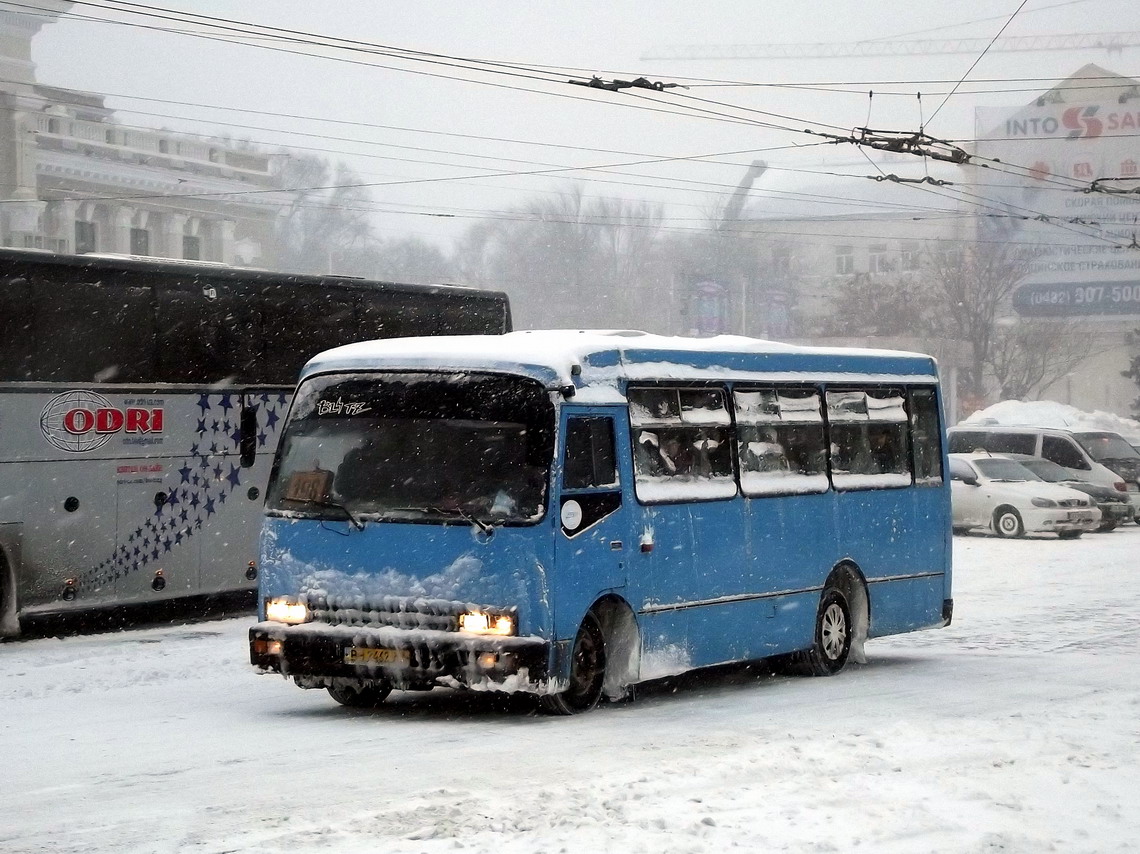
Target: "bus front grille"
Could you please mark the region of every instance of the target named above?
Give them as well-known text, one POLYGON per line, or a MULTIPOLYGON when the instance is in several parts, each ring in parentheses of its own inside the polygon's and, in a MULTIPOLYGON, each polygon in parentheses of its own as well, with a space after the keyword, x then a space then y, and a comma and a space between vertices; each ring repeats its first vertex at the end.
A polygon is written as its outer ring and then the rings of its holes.
POLYGON ((421 629, 441 631, 459 631, 459 615, 467 609, 464 604, 452 601, 390 596, 373 598, 359 596, 331 597, 310 595, 303 600, 310 610, 313 621, 333 625, 368 627, 392 627, 404 629, 421 629))

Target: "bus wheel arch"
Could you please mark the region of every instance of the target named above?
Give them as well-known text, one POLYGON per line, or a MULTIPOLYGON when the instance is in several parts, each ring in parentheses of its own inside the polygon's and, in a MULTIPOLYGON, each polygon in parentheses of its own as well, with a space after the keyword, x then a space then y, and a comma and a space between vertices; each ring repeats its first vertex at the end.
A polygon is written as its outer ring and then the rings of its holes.
POLYGON ((9 558, 4 548, 0 545, 0 637, 16 637, 20 632, 16 603, 15 564, 9 558))
POLYGON ((869 633, 871 607, 866 579, 857 565, 852 562, 842 562, 833 569, 825 583, 824 590, 833 587, 839 590, 846 598, 851 620, 851 640, 849 658, 859 664, 867 664, 864 645, 869 633))
POLYGON ((591 710, 603 699, 617 699, 624 696, 629 686, 636 680, 640 649, 640 639, 632 609, 619 596, 607 595, 596 601, 585 614, 571 646, 567 683, 562 690, 539 697, 542 707, 549 713, 564 715, 576 714, 591 710))
POLYGON ((610 594, 598 600, 590 609, 598 617, 606 644, 607 662, 603 691, 607 699, 616 700, 626 697, 632 685, 637 681, 640 668, 641 638, 634 611, 626 601, 617 595, 610 594))
POLYGON ((836 674, 845 667, 848 660, 866 663, 864 645, 869 629, 870 605, 865 578, 856 564, 844 561, 835 566, 823 586, 816 615, 811 648, 795 657, 800 669, 810 675, 826 676, 836 674))

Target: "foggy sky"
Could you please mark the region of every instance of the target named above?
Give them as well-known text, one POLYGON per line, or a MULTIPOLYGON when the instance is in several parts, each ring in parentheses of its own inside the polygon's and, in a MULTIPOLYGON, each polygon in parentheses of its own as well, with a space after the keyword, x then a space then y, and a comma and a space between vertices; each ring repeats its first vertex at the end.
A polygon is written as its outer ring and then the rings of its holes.
MULTIPOLYGON (((662 45, 856 41, 860 39, 994 37, 1019 2, 740 3, 721 0, 627 4, 589 0, 537 4, 499 0, 468 5, 428 0, 411 4, 297 0, 163 0, 163 7, 453 56, 563 67, 569 72, 681 82, 698 78, 765 84, 858 82, 846 92, 749 86, 700 87, 660 94, 595 92, 578 86, 475 74, 464 70, 358 54, 349 63, 318 57, 321 49, 299 44, 294 54, 214 41, 135 27, 66 18, 42 31, 32 46, 39 82, 106 94, 124 124, 230 134, 274 147, 290 144, 346 160, 370 182, 445 180, 375 188, 378 222, 385 236, 417 235, 445 242, 485 214, 493 215, 538 194, 564 191, 569 180, 584 181, 590 194, 663 201, 675 223, 698 226, 720 193, 729 193, 753 158, 790 167, 861 159, 853 147, 791 149, 814 141, 809 136, 757 126, 633 109, 632 105, 676 110, 686 94, 791 118, 749 117, 797 128, 812 126, 837 132, 867 123, 876 128, 916 130, 921 116, 928 119, 978 56, 970 54, 845 60, 645 61, 640 58, 662 45), (687 157, 720 153, 716 163, 677 162, 639 165, 625 170, 643 176, 621 180, 671 185, 664 188, 597 183, 598 172, 478 178, 479 173, 603 165, 655 157, 687 157), (477 78, 497 87, 447 78, 477 78)), ((1104 50, 987 54, 926 129, 936 136, 960 139, 972 136, 974 107, 1021 105, 1090 61, 1127 76, 1140 75, 1137 47, 1110 55, 1104 50), (1007 90, 975 94, 977 88, 1007 90)), ((1140 30, 1140 5, 1131 0, 1044 0, 1028 3, 1004 32, 1004 36, 1140 30)), ((154 26, 156 22, 111 13, 98 1, 74 6, 71 15, 110 16, 154 26)))

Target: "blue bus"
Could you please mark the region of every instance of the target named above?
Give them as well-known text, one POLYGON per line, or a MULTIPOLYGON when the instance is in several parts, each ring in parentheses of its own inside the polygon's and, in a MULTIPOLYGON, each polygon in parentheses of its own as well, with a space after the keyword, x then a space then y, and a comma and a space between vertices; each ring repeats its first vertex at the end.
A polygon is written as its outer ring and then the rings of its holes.
POLYGON ((260 552, 259 621, 250 631, 250 660, 260 671, 282 673, 304 688, 323 688, 344 705, 376 705, 393 689, 420 690, 443 686, 536 693, 549 712, 583 712, 643 681, 712 665, 780 656, 807 674, 829 675, 862 658, 865 639, 949 624, 952 616, 950 497, 936 363, 929 356, 887 351, 808 348, 730 336, 692 340, 628 332, 526 331, 500 336, 406 339, 349 345, 317 355, 303 370, 270 478, 260 552))

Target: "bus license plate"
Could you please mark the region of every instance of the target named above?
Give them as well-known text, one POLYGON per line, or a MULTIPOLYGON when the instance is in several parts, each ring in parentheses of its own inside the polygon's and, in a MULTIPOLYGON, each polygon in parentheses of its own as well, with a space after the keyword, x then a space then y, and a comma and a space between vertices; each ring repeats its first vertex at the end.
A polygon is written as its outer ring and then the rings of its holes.
POLYGON ((344 655, 344 663, 352 665, 388 665, 405 666, 410 663, 410 654, 408 650, 396 649, 358 647, 354 646, 346 649, 344 655))

